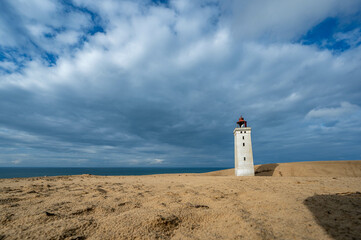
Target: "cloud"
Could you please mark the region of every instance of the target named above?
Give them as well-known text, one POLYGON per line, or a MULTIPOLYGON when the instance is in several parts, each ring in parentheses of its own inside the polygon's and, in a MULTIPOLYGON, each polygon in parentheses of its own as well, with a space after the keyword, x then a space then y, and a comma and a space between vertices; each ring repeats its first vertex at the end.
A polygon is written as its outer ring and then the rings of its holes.
POLYGON ((155 160, 151 161, 151 164, 163 164, 164 163, 164 159, 153 159, 155 160))
POLYGON ((0 11, 2 16, 0 19, 0 49, 5 51, 4 57, 15 61, 21 69, 24 62, 19 60, 24 57, 27 60, 37 60, 54 64, 59 55, 67 54, 71 54, 75 47, 81 46, 86 38, 87 32, 91 30, 96 22, 89 13, 72 5, 65 5, 60 2, 44 0, 45 1, 16 1, 2 1, 0 11))
POLYGON ((345 118, 349 116, 349 114, 353 114, 356 112, 360 112, 361 108, 357 105, 351 104, 348 102, 341 102, 339 107, 332 107, 326 108, 312 109, 308 114, 307 112, 306 118, 315 118, 336 119, 345 118))
POLYGON ((355 47, 359 45, 361 41, 361 28, 357 28, 346 32, 339 32, 335 34, 335 37, 337 41, 343 41, 347 43, 350 47, 355 47))
POLYGON ((11 161, 12 164, 17 165, 21 163, 22 161, 18 159, 11 161))
POLYGON ((243 39, 261 41, 264 43, 272 43, 276 41, 294 41, 300 37, 313 27, 328 17, 347 16, 358 12, 361 5, 359 1, 353 1, 341 2, 334 0, 321 0, 316 2, 311 0, 299 0, 295 1, 279 0, 270 2, 262 0, 252 1, 228 1, 222 2, 223 7, 227 12, 231 12, 231 16, 229 20, 232 27, 233 31, 243 39))
MULTIPOLYGON (((358 149, 360 122, 356 120, 361 102, 359 81, 360 77, 361 47, 356 44, 336 54, 330 49, 324 49, 312 44, 307 45, 295 40, 328 17, 354 16, 356 1, 341 6, 337 1, 293 3, 282 1, 269 2, 195 1, 173 1, 163 4, 146 1, 109 1, 93 2, 78 0, 69 3, 52 1, 31 3, 27 6, 6 1, 2 3, 5 7, 0 22, 13 31, 0 45, 0 151, 1 165, 6 166, 16 159, 22 159, 21 166, 70 166, 74 164, 88 166, 139 166, 145 164, 161 164, 165 166, 218 166, 231 167, 233 163, 233 129, 240 113, 244 115, 252 128, 255 163, 345 158, 354 159, 361 155, 358 149), (354 116, 343 126, 345 144, 337 145, 332 152, 327 147, 334 145, 331 128, 341 123, 325 123, 323 119, 332 116, 340 119, 343 113, 354 116), (9 21, 18 17, 19 21, 9 21), (40 4, 38 13, 35 7, 40 4)), ((340 37, 346 32, 334 33, 340 37)))

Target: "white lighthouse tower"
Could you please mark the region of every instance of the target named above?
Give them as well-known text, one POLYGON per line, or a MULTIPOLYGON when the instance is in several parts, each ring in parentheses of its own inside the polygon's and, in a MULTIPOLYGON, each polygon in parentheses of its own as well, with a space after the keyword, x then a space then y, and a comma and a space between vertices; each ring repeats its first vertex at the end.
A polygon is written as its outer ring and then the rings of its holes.
POLYGON ((253 156, 251 138, 251 128, 247 126, 247 120, 246 122, 242 116, 237 123, 239 126, 234 129, 234 133, 235 155, 235 176, 254 176, 254 169, 253 156))

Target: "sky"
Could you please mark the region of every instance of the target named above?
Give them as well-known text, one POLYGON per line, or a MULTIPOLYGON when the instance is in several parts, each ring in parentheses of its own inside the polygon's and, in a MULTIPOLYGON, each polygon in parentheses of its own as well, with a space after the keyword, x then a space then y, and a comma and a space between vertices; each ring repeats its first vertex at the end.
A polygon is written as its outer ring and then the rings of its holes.
POLYGON ((234 142, 233 130, 241 113, 252 129, 252 144, 255 164, 304 161, 339 160, 355 160, 361 158, 361 0, 276 0, 272 1, 264 0, 174 0, 166 1, 136 0, 128 1, 105 0, 99 1, 77 0, 0 0, 0 167, 232 167, 234 163, 234 142))

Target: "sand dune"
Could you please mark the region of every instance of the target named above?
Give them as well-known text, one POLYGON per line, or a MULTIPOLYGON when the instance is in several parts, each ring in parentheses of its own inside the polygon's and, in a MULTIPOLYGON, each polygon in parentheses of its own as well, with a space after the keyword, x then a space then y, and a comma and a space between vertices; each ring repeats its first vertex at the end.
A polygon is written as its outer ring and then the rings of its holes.
POLYGON ((361 177, 353 177, 359 173, 359 161, 350 163, 314 163, 313 166, 323 167, 325 170, 310 168, 311 163, 300 163, 280 164, 274 168, 272 175, 278 176, 276 171, 281 171, 283 177, 234 177, 232 169, 214 173, 202 174, 176 174, 141 176, 93 176, 89 175, 14 179, 0 179, 0 239, 360 239, 361 227, 361 177), (290 175, 319 173, 323 177, 290 177, 290 175), (336 177, 333 175, 342 173, 349 175, 336 177), (350 165, 358 170, 349 170, 350 165))
MULTIPOLYGON (((361 160, 355 160, 353 161, 326 161, 304 162, 283 163, 279 163, 258 165, 255 166, 255 172, 256 176, 276 176, 283 177, 281 176, 304 177, 361 177, 361 160)), ((230 176, 234 175, 234 169, 226 169, 228 170, 215 171, 215 172, 206 173, 203 175, 214 176, 230 176)))

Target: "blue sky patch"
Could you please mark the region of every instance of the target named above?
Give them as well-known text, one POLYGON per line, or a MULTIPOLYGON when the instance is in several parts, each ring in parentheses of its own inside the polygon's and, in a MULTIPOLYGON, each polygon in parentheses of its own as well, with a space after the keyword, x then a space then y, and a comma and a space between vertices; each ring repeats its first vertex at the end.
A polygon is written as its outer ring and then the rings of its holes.
POLYGON ((342 52, 347 50, 353 47, 359 46, 361 42, 361 36, 358 40, 354 38, 361 35, 361 31, 360 26, 361 19, 359 14, 358 14, 351 17, 349 17, 347 21, 344 19, 340 20, 339 18, 331 17, 325 19, 320 23, 315 26, 311 29, 303 36, 299 40, 299 42, 305 45, 315 45, 322 49, 327 49, 332 50, 336 52, 342 52))

